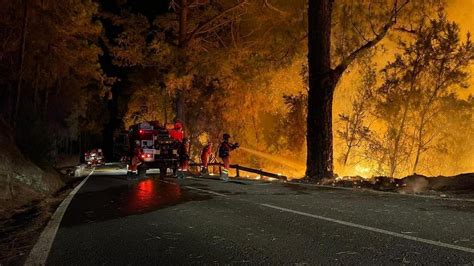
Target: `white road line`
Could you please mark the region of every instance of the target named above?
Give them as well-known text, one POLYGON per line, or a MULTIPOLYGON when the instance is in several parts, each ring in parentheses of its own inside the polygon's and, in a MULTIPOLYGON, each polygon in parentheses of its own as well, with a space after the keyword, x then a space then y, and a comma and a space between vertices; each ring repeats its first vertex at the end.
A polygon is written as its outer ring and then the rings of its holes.
MULTIPOLYGON (((200 189, 195 187, 189 186, 182 186, 182 187, 193 190, 204 192, 210 194, 218 195, 219 196, 228 197, 228 195, 208 190, 200 189)), ((179 185, 179 184, 172 182, 171 182, 164 180, 159 180, 164 183, 180 186, 179 185)))
POLYGON ((190 189, 199 191, 207 193, 216 195, 226 197, 228 197, 228 195, 223 194, 216 192, 208 190, 201 189, 189 186, 182 186, 189 189, 190 189))
MULTIPOLYGON (((386 230, 363 225, 353 223, 339 220, 322 216, 307 213, 285 208, 269 204, 259 204, 262 206, 304 216, 314 218, 339 224, 356 228, 374 232, 392 236, 405 239, 423 243, 445 248, 453 249, 470 253, 474 253, 474 249, 441 242, 412 236, 400 233, 398 233, 386 230)), ((190 189, 225 197, 228 197, 228 195, 223 194, 208 190, 201 189, 189 186, 182 186, 189 189, 190 189)))
POLYGON ((389 231, 382 229, 361 225, 353 223, 316 215, 285 208, 269 204, 259 204, 262 206, 287 212, 317 219, 339 224, 356 228, 374 232, 392 236, 405 239, 423 243, 445 248, 453 249, 470 253, 474 253, 474 249, 469 248, 450 244, 417 237, 389 231))
POLYGON ((63 216, 74 196, 79 190, 87 181, 92 174, 93 174, 95 169, 93 169, 89 175, 77 186, 68 195, 59 206, 53 215, 45 228, 41 234, 38 240, 31 251, 24 265, 45 265, 51 248, 63 216))
POLYGON ((168 184, 177 185, 179 185, 173 182, 171 182, 164 180, 160 180, 158 181, 168 184))

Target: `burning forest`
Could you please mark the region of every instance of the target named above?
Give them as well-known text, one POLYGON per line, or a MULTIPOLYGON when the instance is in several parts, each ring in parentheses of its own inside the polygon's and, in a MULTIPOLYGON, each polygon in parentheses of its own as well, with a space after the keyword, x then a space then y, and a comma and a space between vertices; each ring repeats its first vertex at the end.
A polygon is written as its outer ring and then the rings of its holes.
POLYGON ((112 137, 117 130, 140 122, 156 120, 168 123, 178 119, 184 123, 191 143, 192 154, 197 158, 204 143, 199 137, 205 135, 207 141, 218 144, 221 135, 227 131, 245 147, 236 153, 234 160, 249 166, 284 172, 296 178, 327 178, 333 176, 378 176, 401 177, 415 173, 432 176, 474 172, 472 75, 473 47, 469 32, 474 26, 460 6, 471 5, 470 1, 336 1, 329 11, 331 26, 327 28, 324 42, 314 38, 312 26, 326 23, 308 20, 319 16, 308 14, 307 1, 162 1, 159 5, 142 1, 73 1, 67 2, 25 0, 21 4, 4 0, 1 19, 2 35, 2 118, 11 128, 19 146, 28 157, 46 164, 55 163, 61 154, 81 153, 92 145, 101 145, 109 158, 112 154, 112 137), (324 68, 333 73, 324 78, 315 74, 324 68), (328 80, 327 89, 320 89, 321 78, 328 80))

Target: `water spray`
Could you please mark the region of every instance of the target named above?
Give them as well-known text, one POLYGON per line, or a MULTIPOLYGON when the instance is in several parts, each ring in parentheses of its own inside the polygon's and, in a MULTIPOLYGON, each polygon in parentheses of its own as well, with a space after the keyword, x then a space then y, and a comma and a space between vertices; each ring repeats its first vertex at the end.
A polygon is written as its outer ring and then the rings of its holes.
POLYGON ((274 155, 267 153, 244 147, 240 147, 240 151, 241 150, 256 156, 287 166, 296 170, 302 170, 306 169, 304 164, 289 160, 286 158, 279 156, 274 155))

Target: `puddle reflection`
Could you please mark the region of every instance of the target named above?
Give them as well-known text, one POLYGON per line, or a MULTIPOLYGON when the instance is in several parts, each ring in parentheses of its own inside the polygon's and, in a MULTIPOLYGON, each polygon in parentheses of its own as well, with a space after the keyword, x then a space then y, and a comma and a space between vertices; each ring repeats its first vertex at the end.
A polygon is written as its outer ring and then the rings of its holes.
POLYGON ((140 210, 145 210, 149 208, 155 209, 164 206, 168 206, 178 202, 182 201, 182 194, 181 189, 179 185, 169 184, 161 182, 158 182, 152 179, 148 179, 144 180, 141 180, 133 189, 132 195, 128 199, 124 207, 125 214, 130 213, 134 213, 140 210))
MULTIPOLYGON (((210 199, 211 195, 204 195, 180 189, 180 185, 161 182, 151 178, 138 181, 137 183, 112 187, 102 190, 76 194, 67 211, 62 221, 62 226, 70 226, 79 224, 95 222, 151 212, 164 208, 191 201, 200 201, 210 199)), ((93 179, 88 182, 88 186, 100 186, 93 179)))

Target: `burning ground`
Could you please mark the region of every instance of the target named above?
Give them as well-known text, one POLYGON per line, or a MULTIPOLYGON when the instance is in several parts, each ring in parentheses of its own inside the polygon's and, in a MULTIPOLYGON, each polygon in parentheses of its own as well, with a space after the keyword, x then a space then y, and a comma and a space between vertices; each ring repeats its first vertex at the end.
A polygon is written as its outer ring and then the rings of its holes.
MULTIPOLYGON (((361 189, 368 189, 387 192, 392 192, 404 194, 409 194, 430 195, 444 197, 474 199, 474 173, 467 173, 454 176, 445 176, 429 177, 421 175, 412 175, 396 179, 383 176, 378 176, 369 178, 365 178, 360 176, 352 176, 338 177, 334 179, 326 179, 319 183, 322 185, 361 189)), ((297 182, 305 182, 302 180, 294 180, 297 182)))

